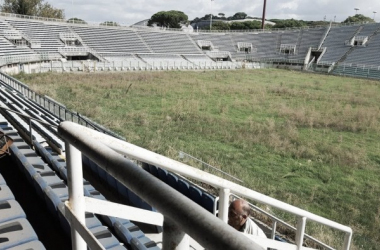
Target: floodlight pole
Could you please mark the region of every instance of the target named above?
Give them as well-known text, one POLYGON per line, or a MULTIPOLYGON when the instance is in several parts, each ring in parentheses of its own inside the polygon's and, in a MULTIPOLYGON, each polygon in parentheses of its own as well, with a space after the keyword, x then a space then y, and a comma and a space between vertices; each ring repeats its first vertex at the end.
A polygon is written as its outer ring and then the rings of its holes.
POLYGON ((215 0, 211 0, 210 3, 210 32, 212 28, 212 2, 215 0))
POLYGON ((266 0, 264 0, 263 10, 262 21, 262 27, 261 27, 263 31, 264 29, 265 23, 266 9, 266 0))
POLYGON ((374 22, 375 21, 375 17, 377 12, 375 11, 373 11, 374 16, 373 17, 374 22))

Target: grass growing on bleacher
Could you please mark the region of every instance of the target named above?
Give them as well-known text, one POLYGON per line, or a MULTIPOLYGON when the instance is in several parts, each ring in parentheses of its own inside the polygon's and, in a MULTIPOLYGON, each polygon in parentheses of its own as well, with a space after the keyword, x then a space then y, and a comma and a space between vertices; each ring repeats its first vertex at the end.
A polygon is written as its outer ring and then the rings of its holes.
MULTIPOLYGON (((339 222, 351 226, 354 230, 354 249, 375 249, 380 243, 380 181, 380 82, 280 70, 237 70, 231 71, 188 72, 152 72, 77 74, 50 74, 18 75, 19 79, 29 84, 32 89, 49 96, 126 137, 128 141, 164 155, 177 159, 179 149, 242 179, 247 187, 339 222)), ((319 227, 312 227, 313 235, 329 242, 335 242, 319 227)))

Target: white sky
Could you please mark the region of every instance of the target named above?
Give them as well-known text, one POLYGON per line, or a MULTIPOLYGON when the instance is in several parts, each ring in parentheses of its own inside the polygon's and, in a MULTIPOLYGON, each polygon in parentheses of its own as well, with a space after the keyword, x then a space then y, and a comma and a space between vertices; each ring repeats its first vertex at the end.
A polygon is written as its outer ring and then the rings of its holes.
MULTIPOLYGON (((219 13, 223 13, 227 16, 231 16, 237 12, 244 12, 253 17, 262 17, 263 0, 190 0, 117 0, 44 0, 57 8, 65 10, 66 19, 76 17, 89 22, 115 21, 121 24, 130 25, 142 20, 148 19, 155 13, 159 11, 177 10, 182 11, 189 16, 190 20, 196 17, 201 17, 212 12, 215 16, 219 13)), ((292 18, 306 20, 323 20, 325 16, 327 21, 331 20, 342 21, 348 17, 356 14, 354 8, 359 8, 358 14, 362 14, 374 18, 374 11, 378 12, 375 17, 376 22, 380 21, 380 0, 364 0, 360 1, 350 0, 282 0, 277 1, 273 0, 267 0, 267 19, 275 18, 286 19, 292 18)))

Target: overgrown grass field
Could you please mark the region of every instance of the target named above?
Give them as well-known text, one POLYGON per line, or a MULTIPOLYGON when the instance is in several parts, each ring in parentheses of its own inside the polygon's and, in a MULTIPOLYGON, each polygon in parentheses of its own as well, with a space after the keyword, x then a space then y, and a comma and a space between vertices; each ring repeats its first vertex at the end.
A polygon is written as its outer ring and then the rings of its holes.
MULTIPOLYGON (((157 72, 70 74, 49 74, 17 75, 19 79, 36 91, 51 97, 127 138, 132 143, 178 160, 178 151, 183 151, 234 175, 244 181, 244 186, 349 226, 354 229, 354 244, 352 249, 380 249, 380 82, 280 70, 260 70, 213 71, 203 72, 157 72)), ((334 237, 328 236, 330 232, 318 227, 311 227, 308 232, 334 245, 334 237)))

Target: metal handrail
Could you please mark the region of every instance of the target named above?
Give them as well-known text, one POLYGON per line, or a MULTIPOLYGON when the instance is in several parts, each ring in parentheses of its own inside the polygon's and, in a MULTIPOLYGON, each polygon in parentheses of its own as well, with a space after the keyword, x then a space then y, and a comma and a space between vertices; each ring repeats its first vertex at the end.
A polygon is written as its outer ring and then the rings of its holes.
MULTIPOLYGON (((264 195, 232 182, 189 166, 179 162, 157 154, 124 141, 122 141, 71 123, 66 122, 61 124, 58 130, 62 130, 62 126, 69 130, 73 130, 71 134, 75 134, 75 138, 71 137, 70 142, 80 138, 87 138, 91 137, 104 144, 119 153, 134 159, 166 169, 166 170, 178 173, 182 175, 210 185, 220 190, 219 217, 227 222, 228 206, 228 199, 230 192, 235 194, 275 208, 297 216, 298 220, 297 226, 296 241, 296 246, 302 246, 303 243, 306 220, 310 220, 344 232, 346 235, 344 243, 344 250, 348 250, 350 246, 352 237, 352 230, 351 228, 309 212, 275 199, 264 195)), ((107 171, 113 167, 112 164, 107 164, 107 171)), ((81 149, 82 149, 87 142, 80 142, 81 149)), ((103 164, 106 161, 96 161, 103 164)), ((85 151, 84 155, 89 156, 85 151)), ((100 157, 95 154, 94 157, 100 157)), ((115 177, 111 171, 111 175, 115 177)))
POLYGON ((122 139, 124 138, 110 131, 98 124, 87 119, 78 113, 72 111, 52 100, 51 99, 39 94, 32 90, 25 84, 12 77, 0 72, 0 80, 4 83, 11 87, 15 90, 24 95, 25 97, 30 99, 39 105, 52 113, 57 117, 62 120, 66 120, 78 123, 90 128, 95 129, 109 135, 122 139))
MULTIPOLYGON (((208 249, 237 249, 242 250, 247 249, 265 249, 229 226, 209 212, 158 179, 148 173, 136 165, 105 145, 106 141, 100 141, 96 140, 96 132, 89 137, 83 133, 85 131, 90 132, 91 130, 70 122, 62 122, 58 128, 58 132, 66 141, 66 151, 68 159, 68 168, 69 176, 78 177, 77 172, 82 171, 81 167, 80 154, 79 150, 106 171, 131 190, 157 209, 164 217, 163 244, 163 249, 173 249, 173 244, 179 239, 175 236, 179 231, 166 230, 168 227, 182 230, 187 233, 204 247, 208 249)), ((80 211, 77 215, 82 224, 84 220, 85 202, 83 196, 78 197, 76 191, 83 195, 83 186, 81 190, 80 188, 84 181, 79 180, 75 183, 68 177, 69 195, 69 207, 73 209, 75 214, 76 208, 80 211)), ((180 238, 185 236, 181 233, 180 238)))

